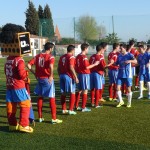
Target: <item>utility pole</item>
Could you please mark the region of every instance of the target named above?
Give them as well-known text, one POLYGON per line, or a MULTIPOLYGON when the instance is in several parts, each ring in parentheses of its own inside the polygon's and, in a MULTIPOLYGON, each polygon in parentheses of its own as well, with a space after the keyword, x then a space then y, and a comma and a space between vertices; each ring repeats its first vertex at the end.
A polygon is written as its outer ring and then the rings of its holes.
POLYGON ((75 16, 74 19, 74 47, 76 43, 75 30, 76 30, 75 25, 75 16))
POLYGON ((114 17, 112 15, 112 24, 113 34, 116 32, 113 30, 115 30, 114 27, 114 17))

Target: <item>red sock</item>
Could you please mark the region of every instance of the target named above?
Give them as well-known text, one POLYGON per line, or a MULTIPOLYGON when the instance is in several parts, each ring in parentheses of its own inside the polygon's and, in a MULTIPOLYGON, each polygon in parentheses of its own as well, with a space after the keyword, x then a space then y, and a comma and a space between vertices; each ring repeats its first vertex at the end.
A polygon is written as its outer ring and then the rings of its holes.
POLYGON ((79 104, 80 98, 80 92, 76 92, 76 96, 75 107, 77 108, 79 104))
POLYGON ((61 100, 62 110, 66 110, 67 109, 66 106, 66 95, 61 95, 61 100))
POLYGON ((50 98, 49 101, 50 106, 51 110, 52 119, 56 120, 56 107, 55 98, 50 98))
POLYGON ((38 112, 38 117, 41 118, 42 118, 42 113, 43 101, 43 97, 39 97, 38 100, 37 104, 38 112))
POLYGON ((102 96, 104 91, 104 86, 105 86, 103 83, 102 88, 102 96))
POLYGON ((99 104, 99 95, 100 91, 101 90, 97 89, 95 91, 95 105, 98 106, 99 104))
POLYGON ((92 89, 91 92, 91 103, 94 104, 95 91, 95 89, 92 89))
POLYGON ((99 92, 99 98, 101 101, 102 97, 102 89, 100 89, 99 92))
POLYGON ((69 110, 71 110, 72 111, 74 107, 75 101, 75 94, 70 94, 70 105, 69 110))
POLYGON ((138 86, 139 82, 139 76, 136 76, 135 79, 135 86, 138 86))
POLYGON ((87 94, 82 94, 82 108, 83 110, 86 106, 87 98, 87 94))
POLYGON ((29 117, 30 111, 30 107, 20 107, 20 120, 19 124, 24 127, 29 126, 29 117))
POLYGON ((15 115, 17 114, 15 113, 7 113, 7 116, 9 125, 16 126, 17 124, 17 120, 15 115))
POLYGON ((113 99, 116 99, 117 95, 117 85, 115 83, 114 85, 113 89, 114 87, 113 93, 114 91, 113 95, 113 99))
POLYGON ((109 85, 109 98, 113 98, 113 85, 111 85, 113 84, 109 85))

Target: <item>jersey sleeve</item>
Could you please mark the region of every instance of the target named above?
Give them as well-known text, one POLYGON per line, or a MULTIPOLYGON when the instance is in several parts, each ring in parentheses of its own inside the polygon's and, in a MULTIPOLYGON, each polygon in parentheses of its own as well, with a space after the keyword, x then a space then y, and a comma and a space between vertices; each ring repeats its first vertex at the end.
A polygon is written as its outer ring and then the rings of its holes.
POLYGON ((84 68, 85 70, 87 66, 88 68, 89 64, 90 66, 88 58, 84 58, 84 68))
POLYGON ((35 64, 35 57, 34 57, 27 63, 30 64, 31 66, 35 64))
POLYGON ((49 61, 50 61, 50 64, 54 64, 55 60, 56 59, 52 56, 49 61))
POLYGON ((130 59, 133 60, 135 59, 134 55, 130 53, 130 59))
POLYGON ((75 66, 75 57, 73 56, 71 56, 69 60, 69 65, 75 66))

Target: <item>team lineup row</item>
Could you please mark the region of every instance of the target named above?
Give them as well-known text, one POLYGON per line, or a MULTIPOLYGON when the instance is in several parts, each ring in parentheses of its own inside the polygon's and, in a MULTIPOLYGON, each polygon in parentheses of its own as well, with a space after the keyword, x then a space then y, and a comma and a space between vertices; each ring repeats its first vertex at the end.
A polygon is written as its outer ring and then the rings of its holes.
MULTIPOLYGON (((128 92, 128 100, 127 107, 130 108, 131 106, 132 94, 131 88, 132 84, 132 80, 134 73, 134 69, 137 64, 140 64, 139 78, 141 90, 145 78, 149 86, 149 52, 145 53, 145 49, 143 45, 140 45, 139 48, 141 52, 137 58, 136 54, 137 50, 130 45, 128 48, 125 44, 119 45, 118 43, 114 43, 113 47, 113 51, 109 54, 108 59, 108 64, 106 65, 104 57, 104 53, 107 49, 107 43, 101 43, 96 46, 96 54, 92 55, 89 61, 87 56, 89 44, 83 43, 81 46, 81 52, 75 59, 74 54, 75 48, 72 44, 67 47, 67 53, 60 57, 57 70, 59 74, 60 80, 61 98, 62 112, 63 114, 67 113, 71 115, 76 115, 74 108, 83 112, 88 112, 92 110, 86 107, 87 97, 88 90, 90 90, 91 98, 91 105, 96 108, 100 108, 99 102, 103 101, 102 97, 104 85, 104 73, 106 68, 108 68, 109 80, 109 98, 110 100, 118 98, 119 102, 116 107, 121 107, 124 103, 122 99, 121 86, 122 84, 126 84, 128 92), (66 103, 66 93, 70 93, 69 110, 67 110, 66 103), (79 103, 80 97, 82 91, 82 105, 83 106, 79 107, 79 103), (77 83, 78 90, 75 94, 75 85, 77 83), (141 72, 144 70, 145 68, 145 72, 141 72), (134 54, 132 52, 133 50, 134 54)), ((8 56, 5 66, 6 81, 7 89, 6 94, 7 110, 7 114, 9 125, 9 130, 19 130, 19 131, 32 133, 33 129, 29 125, 29 119, 31 108, 31 104, 30 97, 25 87, 25 81, 27 77, 24 60, 19 56, 8 56), (15 116, 16 114, 16 107, 18 103, 20 106, 20 120, 18 124, 15 116)), ((38 96, 37 102, 39 122, 42 122, 44 119, 42 115, 43 97, 49 97, 50 108, 51 108, 52 119, 51 123, 54 124, 58 123, 62 123, 62 120, 57 119, 56 114, 55 93, 55 89, 53 75, 54 64, 55 58, 51 54, 54 47, 54 43, 47 42, 44 47, 45 51, 37 55, 28 62, 27 66, 29 70, 33 73, 38 81, 34 91, 38 96), (33 64, 36 67, 33 70, 33 64)), ((142 98, 142 92, 141 92, 140 98, 142 98)))

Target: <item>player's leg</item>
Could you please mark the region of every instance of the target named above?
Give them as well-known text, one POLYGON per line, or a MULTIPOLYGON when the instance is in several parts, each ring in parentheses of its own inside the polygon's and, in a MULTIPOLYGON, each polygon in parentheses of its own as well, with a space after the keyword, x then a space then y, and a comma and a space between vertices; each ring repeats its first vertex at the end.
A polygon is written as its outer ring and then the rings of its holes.
POLYGON ((116 107, 118 107, 118 108, 122 106, 123 104, 124 106, 124 102, 122 98, 121 86, 124 82, 124 79, 122 78, 118 78, 117 81, 117 92, 119 103, 116 107))
POLYGON ((71 78, 68 76, 67 77, 67 83, 66 81, 67 85, 66 83, 67 87, 67 92, 70 93, 69 106, 69 113, 70 115, 74 115, 78 114, 74 111, 75 99, 75 80, 71 78))
POLYGON ((44 119, 42 115, 43 101, 43 97, 41 96, 39 96, 37 102, 38 115, 39 121, 40 122, 44 121, 44 119))
POLYGON ((131 86, 132 88, 132 78, 126 78, 126 85, 128 89, 128 96, 127 94, 128 100, 127 107, 130 108, 131 107, 132 95, 131 86))
POLYGON ((60 75, 60 83, 61 95, 61 99, 60 97, 62 108, 62 113, 64 114, 68 113, 68 111, 66 105, 66 92, 65 94, 66 90, 66 76, 64 75, 60 75))
POLYGON ((140 97, 139 95, 138 99, 142 99, 143 97, 143 92, 144 82, 144 78, 143 74, 140 74, 139 77, 139 87, 140 97))

